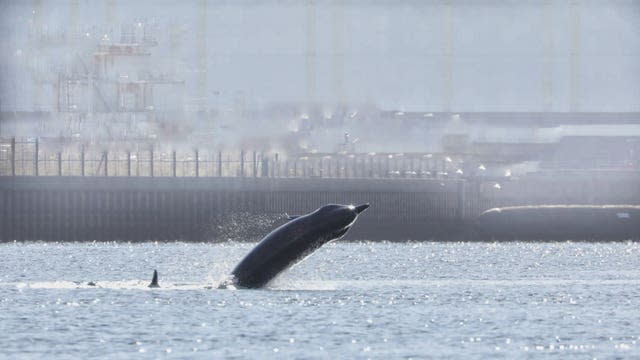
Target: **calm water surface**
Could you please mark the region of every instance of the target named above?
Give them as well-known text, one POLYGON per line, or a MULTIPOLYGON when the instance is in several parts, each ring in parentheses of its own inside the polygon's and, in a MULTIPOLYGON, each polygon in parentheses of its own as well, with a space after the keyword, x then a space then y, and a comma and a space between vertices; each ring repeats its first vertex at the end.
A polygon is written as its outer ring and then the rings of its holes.
POLYGON ((0 246, 0 357, 5 358, 235 358, 524 358, 538 357, 577 358, 640 358, 640 243, 605 244, 575 243, 331 243, 280 277, 266 290, 213 290, 253 244, 221 244, 13 243, 0 246), (147 289, 154 268, 159 270, 161 289, 147 289))

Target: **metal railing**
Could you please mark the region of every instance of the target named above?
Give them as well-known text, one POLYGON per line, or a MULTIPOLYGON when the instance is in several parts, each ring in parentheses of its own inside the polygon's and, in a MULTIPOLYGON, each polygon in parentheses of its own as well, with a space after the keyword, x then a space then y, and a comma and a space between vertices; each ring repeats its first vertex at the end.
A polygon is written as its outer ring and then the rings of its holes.
POLYGON ((147 143, 139 144, 91 144, 48 138, 0 138, 0 176, 136 176, 159 177, 250 177, 311 178, 446 178, 458 177, 455 172, 462 162, 455 164, 446 155, 430 154, 425 155, 407 154, 308 154, 284 157, 279 154, 245 150, 229 151, 206 149, 177 150, 147 143))

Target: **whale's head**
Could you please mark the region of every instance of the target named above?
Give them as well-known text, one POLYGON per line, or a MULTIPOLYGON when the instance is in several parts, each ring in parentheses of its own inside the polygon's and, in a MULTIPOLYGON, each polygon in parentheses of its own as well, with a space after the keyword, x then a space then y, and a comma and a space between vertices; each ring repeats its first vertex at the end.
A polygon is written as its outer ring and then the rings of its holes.
POLYGON ((311 214, 316 219, 321 223, 326 230, 326 240, 332 240, 340 237, 344 235, 354 223, 360 213, 367 209, 370 205, 367 203, 355 206, 357 205, 351 205, 331 204, 323 206, 311 214))

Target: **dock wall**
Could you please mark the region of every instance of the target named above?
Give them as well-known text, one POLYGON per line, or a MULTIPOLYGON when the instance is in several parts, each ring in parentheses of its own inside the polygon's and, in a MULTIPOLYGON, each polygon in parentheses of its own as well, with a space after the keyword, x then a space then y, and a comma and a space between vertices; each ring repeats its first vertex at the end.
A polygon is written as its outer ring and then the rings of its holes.
POLYGON ((372 208, 359 219, 349 237, 364 239, 405 239, 419 236, 432 237, 454 228, 468 216, 473 196, 460 196, 465 185, 463 181, 442 182, 409 180, 303 179, 241 178, 193 178, 95 177, 2 177, 0 183, 0 201, 3 205, 0 216, 1 241, 24 240, 68 241, 114 240, 135 241, 158 240, 212 241, 237 240, 255 240, 286 218, 286 214, 305 214, 327 203, 373 203, 372 208))
POLYGON ((194 241, 255 241, 275 226, 284 222, 287 214, 305 214, 327 203, 372 203, 371 208, 359 218, 347 239, 390 240, 454 240, 471 238, 475 219, 482 211, 496 206, 542 204, 640 204, 640 178, 635 175, 582 176, 567 174, 566 176, 540 177, 501 182, 498 190, 495 181, 404 179, 329 179, 271 178, 104 177, 8 176, 0 177, 0 240, 87 241, 171 241, 175 240, 194 241))

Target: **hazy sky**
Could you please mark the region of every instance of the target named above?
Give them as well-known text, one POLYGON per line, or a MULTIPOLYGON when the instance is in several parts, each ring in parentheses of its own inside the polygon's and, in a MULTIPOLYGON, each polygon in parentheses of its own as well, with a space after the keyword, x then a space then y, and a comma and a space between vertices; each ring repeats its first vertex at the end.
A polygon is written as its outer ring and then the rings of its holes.
POLYGON ((53 109, 56 99, 54 83, 59 71, 68 71, 71 63, 82 57, 89 63, 99 41, 120 42, 122 25, 141 24, 158 39, 158 46, 151 48, 153 70, 184 79, 187 104, 204 100, 210 108, 230 106, 240 98, 249 106, 262 106, 276 103, 374 105, 386 109, 435 111, 640 111, 640 1, 210 1, 118 1, 110 0, 32 1, 2 0, 0 4, 0 76, 0 106, 2 110, 53 109))

